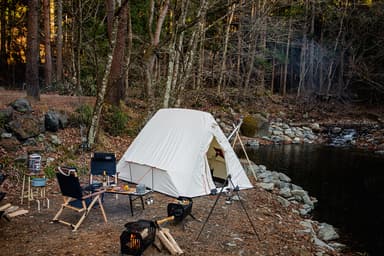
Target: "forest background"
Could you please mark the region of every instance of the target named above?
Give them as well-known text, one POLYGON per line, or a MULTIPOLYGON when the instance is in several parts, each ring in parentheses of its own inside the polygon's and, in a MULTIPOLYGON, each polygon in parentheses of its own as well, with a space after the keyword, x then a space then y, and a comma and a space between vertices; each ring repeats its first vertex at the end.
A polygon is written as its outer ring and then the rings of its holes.
POLYGON ((191 1, 163 0, 102 1, 86 0, 37 0, 21 1, 7 0, 0 3, 0 85, 8 89, 25 89, 29 97, 39 100, 40 94, 52 91, 62 94, 96 96, 96 100, 88 126, 87 144, 91 147, 97 137, 97 131, 105 109, 112 109, 118 116, 124 105, 134 102, 135 97, 145 101, 145 119, 160 107, 182 107, 185 100, 189 100, 193 108, 202 108, 201 101, 205 94, 214 94, 213 101, 220 104, 228 102, 232 105, 246 104, 279 95, 284 99, 289 97, 298 102, 326 101, 335 100, 339 102, 379 104, 384 96, 384 31, 384 5, 383 1, 317 0, 285 1, 249 0, 195 0, 191 1))

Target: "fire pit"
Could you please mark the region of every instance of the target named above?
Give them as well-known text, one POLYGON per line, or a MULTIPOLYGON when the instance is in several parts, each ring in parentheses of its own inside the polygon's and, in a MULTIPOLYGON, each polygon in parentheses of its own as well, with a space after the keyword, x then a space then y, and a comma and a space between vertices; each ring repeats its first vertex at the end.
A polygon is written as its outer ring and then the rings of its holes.
POLYGON ((167 207, 167 212, 168 216, 174 216, 174 220, 175 224, 179 223, 189 215, 190 215, 194 218, 191 213, 193 203, 191 198, 183 197, 179 197, 175 203, 169 203, 167 207))
POLYGON ((126 223, 125 226, 126 230, 124 230, 120 236, 121 252, 122 254, 133 255, 141 255, 147 247, 153 243, 155 238, 156 230, 155 225, 153 221, 143 220, 138 220, 138 221, 126 223))

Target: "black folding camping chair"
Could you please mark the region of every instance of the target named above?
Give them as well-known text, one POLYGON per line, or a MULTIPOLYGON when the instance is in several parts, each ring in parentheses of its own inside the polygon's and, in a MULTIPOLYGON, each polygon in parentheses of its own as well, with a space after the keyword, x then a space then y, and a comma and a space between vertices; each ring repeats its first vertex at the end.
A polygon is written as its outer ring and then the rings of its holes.
POLYGON ((93 184, 94 180, 93 181, 94 176, 104 176, 107 180, 107 185, 114 184, 112 183, 117 184, 118 174, 116 171, 116 158, 114 153, 95 152, 92 157, 91 160, 90 180, 90 184, 93 184), (112 176, 113 180, 112 182, 109 181, 110 177, 112 176))
POLYGON ((86 193, 80 185, 79 179, 77 176, 77 172, 76 168, 70 167, 58 167, 58 171, 56 174, 60 189, 63 196, 64 202, 59 210, 53 219, 54 222, 59 222, 63 224, 68 225, 72 227, 73 231, 76 231, 88 215, 89 213, 97 202, 102 214, 105 222, 107 222, 107 218, 102 203, 101 196, 106 190, 97 190, 90 192, 86 193), (79 220, 75 223, 71 223, 59 218, 65 209, 70 209, 82 214, 79 220))

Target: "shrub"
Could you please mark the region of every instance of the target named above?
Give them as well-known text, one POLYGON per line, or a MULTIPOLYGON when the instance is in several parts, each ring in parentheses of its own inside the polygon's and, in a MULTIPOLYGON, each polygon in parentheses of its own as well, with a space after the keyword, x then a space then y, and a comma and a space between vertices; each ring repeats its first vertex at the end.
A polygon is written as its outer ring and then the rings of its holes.
POLYGON ((104 130, 108 133, 113 136, 116 136, 121 135, 126 133, 126 125, 129 119, 128 115, 119 108, 115 106, 111 106, 106 108, 106 114, 104 117, 104 130))
POLYGON ((47 178, 50 179, 55 177, 55 166, 53 165, 49 165, 44 168, 44 173, 47 178))
POLYGON ((93 111, 93 107, 87 104, 83 104, 75 110, 74 114, 71 117, 71 123, 76 124, 83 125, 87 127, 89 127, 91 123, 93 111))

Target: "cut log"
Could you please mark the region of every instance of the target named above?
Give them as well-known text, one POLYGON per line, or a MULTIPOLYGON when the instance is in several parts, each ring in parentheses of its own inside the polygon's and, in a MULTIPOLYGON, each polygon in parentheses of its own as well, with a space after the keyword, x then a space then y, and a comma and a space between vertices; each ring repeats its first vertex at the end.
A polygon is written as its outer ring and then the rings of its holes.
POLYGON ((8 214, 6 215, 11 218, 21 215, 25 214, 29 212, 28 210, 21 209, 16 211, 15 211, 8 214))
POLYGON ((182 254, 184 253, 182 249, 179 246, 173 237, 170 233, 169 229, 167 228, 163 228, 162 230, 165 235, 166 235, 167 239, 171 242, 173 246, 176 250, 179 253, 177 254, 182 254))
POLYGON ((6 215, 7 214, 15 211, 20 207, 18 206, 12 206, 10 207, 5 210, 6 215))
POLYGON ((161 230, 158 230, 158 232, 156 232, 156 234, 159 238, 160 240, 167 249, 171 254, 172 255, 177 255, 178 253, 177 251, 172 244, 161 230))
POLYGON ((12 204, 8 203, 7 204, 0 206, 0 211, 3 211, 8 208, 12 206, 10 205, 12 204))
POLYGON ((160 252, 162 251, 163 247, 161 242, 158 236, 156 236, 153 244, 156 249, 160 252))

